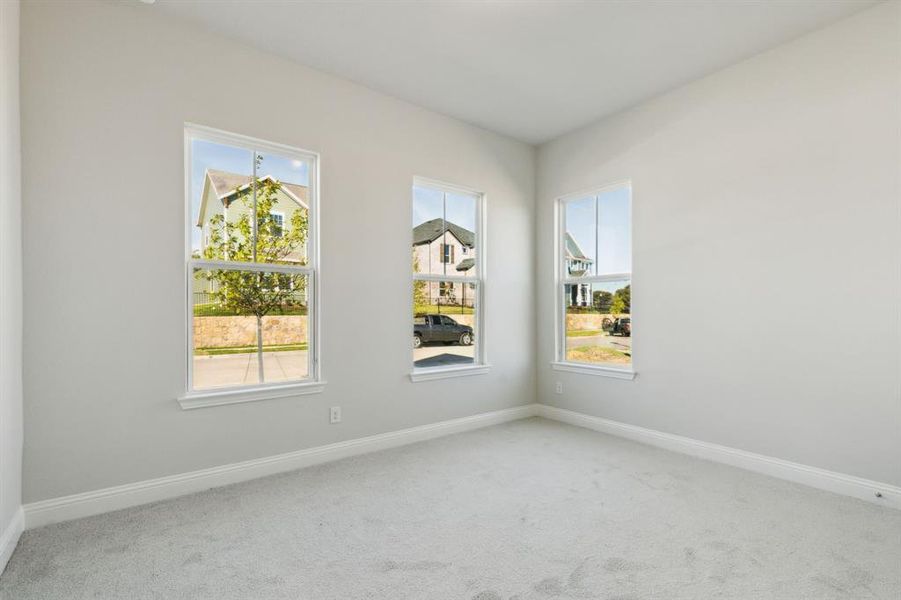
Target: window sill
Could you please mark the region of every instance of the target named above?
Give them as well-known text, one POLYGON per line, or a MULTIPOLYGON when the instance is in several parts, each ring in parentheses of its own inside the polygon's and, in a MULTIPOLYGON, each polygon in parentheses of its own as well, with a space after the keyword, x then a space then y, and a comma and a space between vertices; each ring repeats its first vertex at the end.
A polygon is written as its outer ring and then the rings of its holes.
POLYGON ((551 362, 552 369, 559 371, 572 372, 612 378, 628 380, 633 380, 637 373, 631 369, 627 369, 594 365, 581 364, 568 362, 551 362))
POLYGON ((320 393, 325 389, 326 381, 315 381, 278 385, 251 387, 236 389, 212 391, 192 392, 177 398, 180 407, 185 410, 240 403, 320 393))
POLYGON ((477 365, 462 367, 440 368, 414 370, 409 376, 412 382, 418 382, 449 378, 471 376, 489 373, 491 365, 485 364, 477 365))

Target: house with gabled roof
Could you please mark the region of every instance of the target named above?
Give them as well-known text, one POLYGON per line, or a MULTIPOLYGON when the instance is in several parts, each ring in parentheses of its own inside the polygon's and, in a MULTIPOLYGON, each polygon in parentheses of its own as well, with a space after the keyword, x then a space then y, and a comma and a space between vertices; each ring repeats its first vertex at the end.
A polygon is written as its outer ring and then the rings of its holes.
MULTIPOLYGON (((569 232, 566 232, 564 240, 564 250, 566 274, 570 277, 581 277, 591 273, 591 269, 594 261, 585 254, 578 243, 569 232)), ((591 302, 588 284, 567 284, 566 289, 567 306, 589 306, 591 302)))
MULTIPOLYGON (((252 176, 211 169, 207 169, 205 174, 196 226, 201 229, 200 246, 201 255, 210 242, 211 232, 211 221, 215 215, 223 215, 226 222, 234 224, 244 215, 252 215, 252 207, 240 198, 251 188, 252 176)), ((288 233, 295 211, 309 211, 309 191, 307 186, 292 183, 280 182, 275 202, 271 214, 283 232, 288 233)), ((287 261, 300 263, 304 261, 306 248, 299 248, 287 257, 287 261)), ((257 178, 261 181, 277 181, 270 175, 264 175, 257 178)))
MULTIPOLYGON (((454 223, 437 217, 413 228, 413 250, 414 264, 419 273, 436 275, 443 274, 458 276, 472 274, 476 266, 475 255, 475 233, 454 223)), ((446 304, 473 307, 475 294, 466 290, 467 286, 458 282, 427 282, 426 291, 430 304, 446 304)))

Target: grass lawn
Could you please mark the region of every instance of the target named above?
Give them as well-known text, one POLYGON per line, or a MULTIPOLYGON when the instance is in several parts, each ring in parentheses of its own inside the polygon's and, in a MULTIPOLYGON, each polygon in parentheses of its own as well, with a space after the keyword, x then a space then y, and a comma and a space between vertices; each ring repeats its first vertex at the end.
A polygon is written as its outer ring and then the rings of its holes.
POLYGON ((452 306, 442 305, 414 305, 414 316, 429 314, 445 314, 451 316, 455 314, 474 314, 474 309, 470 307, 452 306))
POLYGON ((570 361, 590 363, 599 363, 628 364, 632 361, 630 355, 612 348, 599 346, 582 346, 566 350, 566 359, 570 361))
MULTIPOLYGON (((221 347, 199 348, 195 349, 194 356, 208 356, 234 354, 252 353, 257 351, 257 346, 242 346, 240 347, 221 347)), ((263 346, 263 352, 274 352, 287 351, 304 350, 308 349, 308 343, 297 343, 299 344, 276 345, 263 346)))
POLYGON ((600 335, 604 333, 603 330, 569 330, 565 333, 567 337, 586 337, 600 335))
MULTIPOLYGON (((211 303, 206 304, 195 304, 193 309, 194 311, 194 316, 240 316, 231 311, 225 310, 219 304, 211 303)), ((307 307, 299 306, 294 307, 287 308, 283 311, 275 311, 269 314, 272 316, 291 315, 307 315, 307 307)))

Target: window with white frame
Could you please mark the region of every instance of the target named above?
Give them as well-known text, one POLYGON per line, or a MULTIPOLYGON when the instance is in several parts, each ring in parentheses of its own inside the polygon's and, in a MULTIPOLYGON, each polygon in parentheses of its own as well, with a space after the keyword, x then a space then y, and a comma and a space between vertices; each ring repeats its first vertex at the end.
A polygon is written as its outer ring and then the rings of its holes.
POLYGON ((317 280, 317 156, 310 152, 199 127, 185 127, 187 212, 188 362, 187 396, 221 391, 229 393, 318 381, 314 288, 317 280))
POLYGON ((557 294, 559 310, 558 325, 558 362, 632 371, 632 330, 631 297, 632 262, 631 251, 631 187, 627 182, 604 188, 592 193, 564 197, 558 201, 558 271, 557 294))
POLYGON ((454 244, 441 244, 441 263, 454 263, 454 244))
POLYGON ((282 237, 284 232, 284 213, 272 211, 270 214, 273 222, 273 237, 282 237))
POLYGON ((413 285, 413 352, 414 372, 470 366, 484 363, 483 321, 484 257, 482 234, 483 194, 439 183, 417 179, 413 186, 412 257, 413 285))

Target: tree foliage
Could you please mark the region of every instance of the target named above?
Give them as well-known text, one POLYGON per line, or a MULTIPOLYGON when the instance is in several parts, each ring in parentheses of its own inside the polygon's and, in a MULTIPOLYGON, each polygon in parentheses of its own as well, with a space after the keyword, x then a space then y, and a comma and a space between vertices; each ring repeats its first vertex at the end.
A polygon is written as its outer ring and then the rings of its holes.
POLYGON ((610 313, 610 309, 613 301, 613 295, 611 292, 603 290, 595 290, 592 295, 592 300, 593 308, 598 312, 603 314, 610 313))
MULTIPOLYGON (((427 282, 422 280, 414 280, 413 289, 414 313, 416 313, 418 306, 424 306, 430 303, 426 293, 427 286, 427 282)), ((416 253, 416 248, 413 246, 412 255, 412 267, 414 273, 420 273, 420 266, 419 259, 416 253)))
POLYGON ((630 314, 631 294, 631 285, 626 285, 625 287, 617 290, 613 293, 613 300, 610 307, 611 314, 630 314))
MULTIPOLYGON (((232 204, 239 203, 245 208, 235 222, 228 222, 221 213, 210 218, 210 238, 203 251, 203 257, 208 260, 274 264, 306 264, 304 248, 308 237, 309 218, 306 210, 294 210, 287 231, 272 213, 277 204, 282 184, 271 177, 255 178, 254 185, 236 188, 232 204)), ((258 378, 260 382, 265 382, 263 354, 263 317, 275 311, 281 312, 286 308, 305 299, 306 279, 305 274, 233 269, 211 269, 198 275, 210 283, 212 300, 224 310, 237 315, 252 315, 256 318, 258 378)), ((262 158, 257 157, 257 168, 261 166, 262 158)))
MULTIPOLYGON (((271 213, 278 206, 278 196, 283 184, 269 177, 256 180, 256 237, 254 231, 253 188, 236 189, 236 197, 231 204, 240 203, 245 209, 234 223, 226 221, 223 215, 217 214, 210 219, 210 239, 203 252, 203 259, 241 262, 252 262, 272 264, 299 264, 289 258, 305 247, 308 233, 308 215, 306 210, 294 210, 289 227, 284 228, 271 213)), ((302 274, 214 269, 204 272, 199 276, 211 282, 211 298, 224 309, 237 315, 253 315, 259 319, 273 312, 279 312, 305 295, 306 276, 302 274)), ((299 263, 304 265, 307 259, 303 255, 299 263)))

